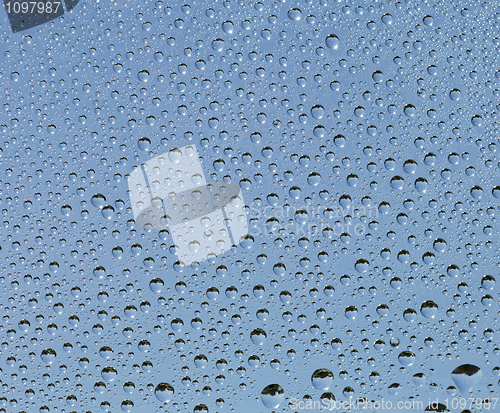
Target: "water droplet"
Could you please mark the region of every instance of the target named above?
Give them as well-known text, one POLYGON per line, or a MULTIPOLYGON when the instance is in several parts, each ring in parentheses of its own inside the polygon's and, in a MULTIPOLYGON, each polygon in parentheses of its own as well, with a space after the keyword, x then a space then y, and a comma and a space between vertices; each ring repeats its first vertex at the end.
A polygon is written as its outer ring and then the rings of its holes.
POLYGON ((426 15, 423 19, 424 26, 425 25, 429 27, 432 27, 434 23, 434 18, 432 16, 428 15, 426 15))
POLYGON ((289 10, 287 14, 289 19, 293 21, 299 21, 301 18, 302 14, 301 10, 297 8, 292 8, 294 9, 289 10))
POLYGON ((318 104, 319 105, 314 105, 311 109, 311 115, 314 119, 318 119, 318 120, 323 118, 325 111, 323 106, 318 104))
POLYGON ((111 367, 106 367, 102 369, 101 376, 105 381, 109 381, 109 382, 113 381, 117 378, 118 374, 117 370, 115 368, 111 367))
POLYGON ((331 34, 326 37, 325 42, 327 47, 334 50, 338 49, 340 42, 338 37, 334 34, 331 34))
POLYGON ((376 71, 372 73, 372 78, 375 82, 379 82, 383 81, 384 75, 383 77, 383 73, 380 71, 376 71))
POLYGON ((141 150, 146 152, 150 150, 151 146, 151 142, 149 138, 145 137, 143 137, 138 140, 138 146, 141 150))
POLYGON ((460 90, 455 88, 456 89, 452 89, 449 94, 450 99, 454 101, 459 101, 461 97, 461 92, 460 90))
POLYGON ((356 318, 358 311, 356 307, 354 306, 349 306, 345 309, 344 314, 347 319, 355 320, 354 319, 356 318))
POLYGON ((48 364, 52 364, 55 360, 57 355, 55 351, 54 350, 49 348, 50 349, 46 349, 41 352, 41 359, 44 363, 48 364))
POLYGON ((438 309, 438 305, 433 301, 429 300, 424 302, 421 306, 420 311, 423 316, 427 318, 433 318, 437 315, 438 309))
POLYGON ((61 213, 65 216, 69 216, 72 210, 71 206, 69 205, 63 205, 61 208, 61 213))
POLYGON ((466 394, 470 392, 470 390, 479 383, 483 376, 482 370, 477 366, 469 364, 463 364, 453 370, 451 374, 451 378, 455 383, 462 394, 466 394))
POLYGON ((222 28, 225 33, 232 34, 234 29, 234 24, 230 21, 226 21, 222 23, 222 28))
POLYGON ((483 123, 483 120, 481 116, 480 115, 476 115, 472 117, 471 121, 472 125, 476 126, 477 127, 482 127, 483 123))
POLYGON ((282 387, 278 384, 270 384, 263 389, 261 393, 261 400, 264 405, 269 408, 275 408, 279 407, 284 400, 284 391, 282 387))
POLYGON ((174 394, 174 390, 173 386, 168 383, 159 383, 156 387, 154 392, 157 399, 162 402, 169 402, 172 398, 174 394))
POLYGON ((410 351, 404 351, 399 354, 398 359, 400 363, 404 366, 409 366, 413 365, 416 359, 416 357, 414 353, 410 351))
POLYGON ((313 386, 317 389, 322 390, 328 390, 332 384, 334 378, 333 374, 330 370, 323 368, 314 371, 311 377, 311 382, 313 386))
POLYGON ((393 17, 392 15, 387 13, 388 14, 384 14, 381 18, 381 20, 384 24, 388 25, 392 25, 393 23, 393 17))
POLYGON ((225 41, 222 39, 219 38, 212 41, 212 49, 218 52, 221 52, 224 48, 225 41))
POLYGON ((440 239, 436 239, 433 244, 434 249, 438 252, 444 252, 446 248, 446 242, 444 239, 438 238, 440 239))
POLYGON ((404 179, 400 176, 395 176, 391 179, 390 183, 391 187, 398 190, 403 188, 404 184, 404 179))
POLYGON ((267 336, 264 330, 263 330, 259 328, 255 329, 251 332, 250 337, 253 343, 259 345, 260 345, 264 344, 265 340, 266 340, 267 336))
POLYGON ((360 273, 364 273, 368 271, 370 265, 368 261, 365 259, 358 259, 355 264, 355 269, 360 273))
POLYGON ((404 107, 404 111, 405 115, 409 117, 413 117, 415 116, 417 112, 415 106, 411 104, 409 104, 404 107))
POLYGON ((150 73, 146 70, 143 70, 139 71, 137 76, 140 81, 143 82, 148 82, 148 81, 150 77, 150 73))
POLYGON ((100 209, 104 207, 106 204, 106 200, 105 196, 99 193, 97 193, 91 198, 92 205, 100 209))

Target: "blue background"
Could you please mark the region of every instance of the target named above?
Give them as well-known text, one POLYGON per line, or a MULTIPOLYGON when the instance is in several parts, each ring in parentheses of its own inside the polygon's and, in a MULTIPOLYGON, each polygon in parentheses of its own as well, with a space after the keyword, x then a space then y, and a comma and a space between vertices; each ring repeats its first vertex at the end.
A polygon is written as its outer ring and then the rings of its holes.
POLYGON ((292 411, 286 404, 291 398, 319 400, 324 391, 313 387, 310 375, 320 367, 333 371, 331 391, 338 401, 360 396, 373 400, 440 400, 459 396, 450 371, 467 362, 480 367, 484 377, 467 397, 498 398, 499 375, 498 320, 498 286, 484 276, 499 277, 498 222, 500 188, 498 151, 499 5, 493 2, 337 2, 324 0, 292 2, 191 2, 185 5, 166 2, 83 2, 59 19, 21 33, 11 34, 6 12, 0 12, 0 111, 1 301, 0 406, 8 412, 65 411, 190 412, 204 404, 210 412, 272 411, 263 405, 260 394, 269 383, 283 386, 285 399, 276 411, 292 411), (136 166, 173 148, 196 144, 208 180, 236 182, 243 188, 252 238, 210 262, 184 268, 174 265, 177 260, 170 236, 139 228, 133 223, 126 176, 136 166), (153 391, 160 382, 170 383, 176 391, 169 404, 160 403, 153 391), (433 318, 424 317, 419 308, 430 299, 439 306, 433 318), (263 345, 253 343, 249 334, 258 327, 268 335, 263 345), (413 364, 405 367, 398 358, 403 350, 415 353, 413 364), (193 359, 202 353, 209 360, 205 368, 196 367, 193 359), (41 360, 44 349, 55 350, 56 358, 41 360), (216 301, 206 296, 211 286, 220 290, 216 301), (161 292, 149 283, 156 277, 164 281, 161 292), (116 369, 116 378, 102 373, 106 366, 116 369), (264 321, 255 315, 263 307, 269 314, 264 321), (265 287, 261 297, 253 293, 256 284, 265 287), (260 360, 256 368, 247 361, 255 354, 260 360), (426 375, 422 383, 413 381, 417 372, 426 375), (325 41, 330 34, 338 37, 338 43, 325 41), (184 321, 180 331, 176 330, 175 318, 184 321), (369 380, 372 372, 380 374, 376 383, 369 380), (339 349, 330 343, 337 337, 342 343, 339 349), (102 393, 94 384, 104 382, 102 393))

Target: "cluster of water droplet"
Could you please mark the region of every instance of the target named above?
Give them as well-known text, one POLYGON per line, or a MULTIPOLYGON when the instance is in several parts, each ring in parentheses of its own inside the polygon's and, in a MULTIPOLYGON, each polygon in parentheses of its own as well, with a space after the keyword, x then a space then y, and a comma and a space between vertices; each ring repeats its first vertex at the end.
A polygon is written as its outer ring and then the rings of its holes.
POLYGON ((500 192, 498 151, 499 15, 491 1, 462 8, 452 3, 403 1, 355 6, 346 2, 223 2, 214 4, 87 2, 58 20, 14 36, 2 25, 0 80, 3 90, 0 129, 0 202, 2 213, 0 276, 3 341, 0 356, 0 411, 45 412, 143 411, 230 412, 261 411, 263 407, 288 411, 291 400, 412 399, 420 400, 464 396, 474 387, 474 397, 487 400, 499 392, 498 333, 498 221, 500 192), (178 262, 177 248, 168 229, 142 228, 133 220, 126 177, 136 165, 184 145, 197 145, 209 181, 235 182, 244 190, 250 233, 235 250, 187 267, 178 262))

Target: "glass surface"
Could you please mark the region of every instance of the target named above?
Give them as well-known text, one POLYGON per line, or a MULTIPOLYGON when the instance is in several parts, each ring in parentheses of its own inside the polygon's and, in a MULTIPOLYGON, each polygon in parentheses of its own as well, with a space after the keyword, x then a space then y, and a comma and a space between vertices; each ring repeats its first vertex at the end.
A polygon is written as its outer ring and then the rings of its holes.
POLYGON ((399 411, 499 412, 500 356, 498 332, 500 173, 498 122, 500 86, 500 7, 497 1, 230 1, 202 2, 65 0, 55 16, 44 0, 23 12, 23 2, 5 0, 0 13, 0 334, 0 412, 212 412, 399 411))

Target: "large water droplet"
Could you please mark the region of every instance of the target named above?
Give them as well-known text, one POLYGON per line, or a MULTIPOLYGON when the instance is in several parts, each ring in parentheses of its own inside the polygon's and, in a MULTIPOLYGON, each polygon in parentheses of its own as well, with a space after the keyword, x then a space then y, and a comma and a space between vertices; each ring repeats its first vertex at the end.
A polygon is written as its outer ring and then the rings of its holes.
POLYGON ((219 38, 212 41, 212 49, 218 52, 221 52, 224 48, 225 41, 222 39, 219 38))
POLYGON ((461 96, 461 91, 458 89, 452 89, 449 94, 450 99, 454 101, 456 101, 460 100, 461 96))
POLYGON ((318 104, 319 105, 314 105, 311 109, 311 116, 316 119, 320 119, 323 118, 325 111, 323 106, 318 104))
POLYGON ((315 371, 314 372, 311 377, 311 382, 313 386, 317 389, 322 390, 328 390, 332 383, 334 378, 333 373, 329 370, 325 368, 322 368, 315 371))
POLYGON ((483 376, 482 370, 477 366, 469 364, 464 364, 454 369, 451 374, 451 378, 455 383, 462 394, 466 394, 480 381, 483 376))
POLYGON ((150 77, 150 73, 146 70, 141 70, 138 74, 137 76, 140 81, 145 83, 146 81, 147 83, 150 77))
POLYGON ((51 364, 55 361, 56 357, 56 352, 52 349, 48 348, 50 349, 46 349, 41 352, 41 358, 44 363, 51 364))
POLYGON ((264 405, 269 408, 277 408, 283 402, 284 398, 284 391, 282 387, 278 384, 270 384, 263 389, 261 393, 261 400, 264 405))
POLYGON ((427 318, 433 318, 436 316, 438 309, 438 305, 433 301, 429 300, 424 302, 421 306, 420 311, 423 316, 427 318))
POLYGON ((254 344, 263 345, 267 337, 267 335, 265 331, 259 328, 257 328, 252 331, 250 335, 251 339, 254 344))
POLYGON ((174 394, 174 390, 173 386, 168 383, 159 383, 156 387, 154 392, 157 399, 162 402, 169 402, 172 398, 174 394))
POLYGON ((331 34, 326 37, 325 42, 327 47, 334 50, 337 49, 338 49, 340 42, 338 37, 334 34, 331 34))
POLYGON ((414 353, 410 351, 404 351, 399 354, 398 359, 401 364, 405 366, 409 366, 413 365, 416 359, 416 357, 414 353))
POLYGON ((289 19, 293 21, 299 21, 301 18, 302 14, 301 10, 297 8, 292 8, 294 9, 289 10, 287 14, 289 19))

